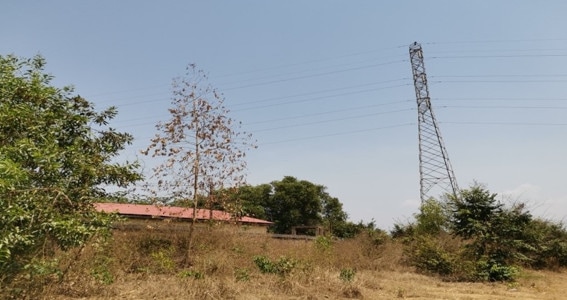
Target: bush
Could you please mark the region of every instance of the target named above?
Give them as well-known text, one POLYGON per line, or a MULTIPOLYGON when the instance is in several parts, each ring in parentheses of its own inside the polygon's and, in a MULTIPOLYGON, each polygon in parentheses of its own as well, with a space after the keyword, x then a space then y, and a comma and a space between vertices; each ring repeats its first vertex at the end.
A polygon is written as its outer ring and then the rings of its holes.
POLYGON ((244 268, 237 268, 234 273, 236 281, 240 282, 245 281, 249 281, 250 279, 250 277, 248 269, 244 268))
POLYGON ((406 254, 408 262, 418 270, 418 271, 430 274, 435 274, 445 276, 452 276, 455 272, 457 261, 456 254, 447 249, 446 250, 439 239, 431 237, 416 237, 406 248, 406 254))
POLYGON ((328 237, 324 236, 318 236, 315 240, 315 246, 319 251, 323 252, 327 252, 331 250, 332 246, 332 239, 328 237))
POLYGON ((347 268, 345 269, 341 269, 339 276, 340 279, 345 282, 352 282, 354 279, 356 272, 357 271, 351 268, 347 268))
POLYGON ((545 268, 550 269, 556 269, 567 266, 567 232, 562 224, 544 220, 536 219, 531 221, 524 234, 526 241, 531 247, 525 249, 525 254, 527 258, 527 265, 534 268, 541 269, 545 268))
POLYGON ((263 273, 278 274, 276 275, 284 276, 292 272, 295 267, 297 266, 298 262, 291 258, 284 256, 280 257, 277 261, 273 262, 268 258, 264 256, 255 256, 253 260, 256 265, 260 270, 263 273))
POLYGON ((518 268, 510 265, 503 264, 493 259, 486 260, 479 260, 476 265, 476 272, 473 276, 480 281, 513 281, 519 273, 518 268))
POLYGON ((194 270, 184 270, 180 272, 179 272, 178 276, 182 278, 189 278, 198 279, 202 279, 204 278, 204 274, 202 272, 194 270))
POLYGON ((422 203, 420 207, 420 211, 415 216, 416 222, 415 229, 419 235, 420 234, 436 235, 442 232, 447 232, 448 222, 447 210, 443 203, 434 199, 435 198, 430 198, 422 203))

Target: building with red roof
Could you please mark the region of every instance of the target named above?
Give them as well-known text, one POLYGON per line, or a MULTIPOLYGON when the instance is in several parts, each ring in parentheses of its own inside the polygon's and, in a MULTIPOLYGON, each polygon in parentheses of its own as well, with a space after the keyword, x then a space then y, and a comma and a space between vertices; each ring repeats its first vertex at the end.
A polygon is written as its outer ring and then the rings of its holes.
MULTIPOLYGON (((139 204, 117 203, 95 203, 94 206, 97 211, 109 213, 115 213, 131 221, 138 221, 136 222, 128 222, 132 225, 136 224, 140 225, 140 221, 145 221, 144 227, 151 229, 157 228, 161 225, 158 221, 162 220, 167 222, 160 222, 168 224, 172 221, 179 221, 175 223, 186 223, 191 221, 193 217, 193 209, 184 207, 166 206, 139 204)), ((272 225, 272 222, 247 216, 236 218, 232 218, 228 212, 216 210, 202 209, 196 210, 196 221, 201 223, 211 221, 228 224, 232 224, 245 225, 245 228, 255 228, 260 231, 266 232, 268 226, 272 225)))

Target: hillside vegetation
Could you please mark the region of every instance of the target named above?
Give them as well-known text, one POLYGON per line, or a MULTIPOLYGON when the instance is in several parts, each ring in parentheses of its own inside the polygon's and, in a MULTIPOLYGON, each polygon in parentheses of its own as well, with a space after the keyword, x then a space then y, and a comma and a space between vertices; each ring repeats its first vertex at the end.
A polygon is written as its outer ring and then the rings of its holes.
MULTIPOLYGON (((245 228, 230 224, 197 224, 195 213, 187 231, 145 229, 140 231, 112 230, 116 222, 128 222, 94 210, 94 203, 139 200, 140 196, 127 192, 132 185, 142 180, 138 163, 117 162, 119 154, 133 139, 130 134, 117 131, 108 124, 118 114, 114 106, 98 113, 90 102, 74 93, 71 87, 59 88, 51 86, 52 76, 44 72, 45 60, 39 56, 25 60, 11 55, 0 57, 0 244, 0 299, 340 299, 445 298, 454 299, 519 298, 550 299, 563 297, 558 282, 562 282, 567 261, 567 232, 562 224, 533 217, 522 203, 503 204, 483 186, 478 185, 442 200, 430 199, 422 204, 413 222, 397 224, 390 234, 376 228, 374 223, 350 223, 341 202, 327 193, 324 186, 287 176, 281 180, 257 186, 244 186, 244 150, 235 150, 233 143, 238 135, 228 119, 220 95, 208 86, 202 89, 192 80, 181 82, 192 89, 176 91, 171 123, 162 128, 164 136, 156 136, 153 155, 168 157, 164 165, 156 170, 157 189, 145 194, 147 202, 226 210, 235 217, 250 215, 273 221, 270 232, 286 234, 299 225, 324 227, 326 234, 309 240, 278 240, 267 234, 253 234, 245 228), (186 141, 187 136, 197 137, 194 143, 186 141), (191 148, 180 150, 183 143, 191 148)), ((255 148, 246 141, 242 149, 255 148)))
MULTIPOLYGON (((33 299, 408 299, 563 299, 563 288, 567 275, 564 271, 538 271, 521 268, 514 282, 477 283, 448 281, 438 276, 428 276, 421 274, 405 262, 403 243, 378 233, 364 233, 353 239, 337 240, 321 237, 314 240, 281 240, 263 236, 244 234, 216 228, 197 230, 195 240, 192 262, 184 262, 186 234, 145 231, 131 232, 115 231, 112 238, 105 242, 100 239, 82 248, 61 254, 60 264, 70 266, 62 282, 56 275, 42 277, 43 290, 42 294, 26 294, 33 299)), ((26 291, 20 297, 33 290, 35 282, 21 288, 26 291)))

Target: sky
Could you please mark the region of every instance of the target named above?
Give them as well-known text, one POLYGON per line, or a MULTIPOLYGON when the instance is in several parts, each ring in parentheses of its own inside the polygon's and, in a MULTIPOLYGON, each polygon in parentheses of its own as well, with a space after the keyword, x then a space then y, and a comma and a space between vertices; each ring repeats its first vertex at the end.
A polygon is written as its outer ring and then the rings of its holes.
POLYGON ((416 41, 422 44, 432 106, 459 185, 464 189, 477 182, 483 184, 503 201, 524 201, 535 216, 562 221, 567 213, 566 165, 567 141, 567 34, 566 1, 494 1, 337 1, 333 0, 241 1, 24 1, 4 1, 0 13, 0 55, 14 54, 25 58, 40 54, 48 60, 47 71, 56 77, 53 84, 60 86, 73 85, 77 93, 95 104, 98 110, 115 105, 120 113, 111 124, 114 128, 133 134, 135 141, 120 155, 123 160, 140 160, 148 177, 153 162, 139 153, 156 133, 155 123, 168 120, 172 79, 184 74, 186 65, 194 63, 209 75, 209 83, 223 93, 231 117, 243 123, 242 129, 254 135, 259 148, 248 153, 247 179, 250 184, 268 183, 288 175, 326 186, 329 193, 340 200, 351 221, 375 221, 379 228, 391 229, 394 223, 409 221, 419 206, 419 162, 416 102, 407 46, 416 41))

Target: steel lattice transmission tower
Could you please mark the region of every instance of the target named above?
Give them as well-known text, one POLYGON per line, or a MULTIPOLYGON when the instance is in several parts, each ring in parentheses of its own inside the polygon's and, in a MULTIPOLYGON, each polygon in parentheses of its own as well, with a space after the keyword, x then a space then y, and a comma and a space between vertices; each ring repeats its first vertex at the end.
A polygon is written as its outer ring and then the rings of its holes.
POLYGON ((429 94, 425 70, 423 52, 420 44, 415 42, 409 46, 410 59, 412 70, 417 102, 419 141, 420 186, 420 196, 422 202, 433 196, 437 196, 442 193, 448 193, 458 196, 459 190, 457 183, 441 134, 440 130, 433 112, 429 94), (440 194, 432 194, 436 192, 440 194))

